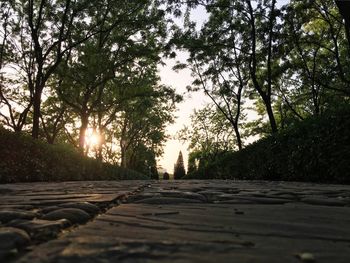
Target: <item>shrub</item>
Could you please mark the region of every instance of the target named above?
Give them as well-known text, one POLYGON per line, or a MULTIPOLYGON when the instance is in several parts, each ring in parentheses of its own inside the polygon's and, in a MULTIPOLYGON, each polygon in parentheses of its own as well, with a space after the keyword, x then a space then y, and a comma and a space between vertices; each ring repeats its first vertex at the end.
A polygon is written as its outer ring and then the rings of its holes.
POLYGON ((189 176, 192 178, 220 178, 270 180, 303 181, 327 183, 343 183, 350 184, 350 108, 343 108, 343 109, 328 112, 321 116, 316 118, 310 118, 296 124, 292 127, 277 134, 262 139, 246 147, 242 150, 238 152, 226 152, 207 160, 207 164, 204 168, 200 168, 189 176))
POLYGON ((94 159, 82 156, 72 147, 68 145, 51 145, 38 140, 34 140, 30 137, 23 134, 13 132, 0 128, 0 183, 22 182, 43 181, 91 180, 108 180, 131 179, 148 179, 148 177, 140 173, 109 164, 100 162, 94 159))

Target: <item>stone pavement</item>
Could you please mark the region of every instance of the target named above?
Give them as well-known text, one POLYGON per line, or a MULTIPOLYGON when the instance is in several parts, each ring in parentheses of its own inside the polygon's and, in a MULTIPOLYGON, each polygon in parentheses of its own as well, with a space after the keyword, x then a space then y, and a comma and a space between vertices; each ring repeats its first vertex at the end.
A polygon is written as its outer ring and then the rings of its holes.
POLYGON ((0 185, 0 262, 57 262, 61 263, 90 262, 339 262, 350 263, 350 186, 278 182, 204 180, 200 181, 116 181, 12 184, 0 185))

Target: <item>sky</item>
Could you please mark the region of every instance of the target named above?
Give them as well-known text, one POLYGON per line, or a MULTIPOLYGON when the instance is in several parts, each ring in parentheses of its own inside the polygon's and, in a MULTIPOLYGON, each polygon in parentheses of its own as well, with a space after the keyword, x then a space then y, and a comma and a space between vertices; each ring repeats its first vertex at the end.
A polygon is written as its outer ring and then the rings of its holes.
MULTIPOLYGON (((161 82, 166 85, 172 86, 176 91, 178 93, 183 95, 183 101, 177 105, 177 110, 175 113, 176 118, 174 124, 167 126, 167 133, 172 137, 174 137, 178 131, 186 125, 190 125, 190 116, 193 112, 194 109, 202 108, 210 100, 201 91, 188 93, 185 87, 192 83, 191 71, 187 69, 182 70, 178 73, 172 70, 172 68, 175 64, 175 60, 167 60, 165 67, 159 67, 161 82)), ((187 169, 188 143, 184 143, 174 139, 170 139, 165 144, 163 156, 159 158, 158 164, 168 171, 166 172, 172 173, 173 171, 174 165, 178 157, 179 151, 181 150, 183 154, 185 166, 187 169)), ((187 55, 184 51, 178 54, 178 60, 185 60, 187 55)))
MULTIPOLYGON (((178 131, 184 127, 184 125, 190 126, 190 116, 195 109, 203 108, 206 103, 210 102, 210 99, 204 95, 203 91, 187 93, 186 87, 192 83, 193 79, 191 75, 191 71, 189 69, 185 69, 178 72, 173 71, 172 68, 175 65, 176 61, 185 62, 189 54, 183 51, 178 51, 176 59, 169 59, 164 61, 166 65, 157 67, 161 78, 161 83, 175 88, 176 92, 183 95, 184 100, 177 105, 177 110, 175 113, 176 118, 174 124, 167 126, 167 133, 172 137, 174 137, 178 131)), ((173 173, 174 165, 178 157, 179 151, 182 151, 185 165, 187 169, 188 150, 188 142, 184 143, 174 139, 169 139, 166 143, 164 149, 164 154, 158 160, 158 165, 165 169, 169 173, 173 173)), ((197 22, 197 26, 199 29, 208 16, 204 8, 198 8, 192 12, 191 19, 197 22)), ((178 19, 177 23, 181 24, 184 22, 178 19)))

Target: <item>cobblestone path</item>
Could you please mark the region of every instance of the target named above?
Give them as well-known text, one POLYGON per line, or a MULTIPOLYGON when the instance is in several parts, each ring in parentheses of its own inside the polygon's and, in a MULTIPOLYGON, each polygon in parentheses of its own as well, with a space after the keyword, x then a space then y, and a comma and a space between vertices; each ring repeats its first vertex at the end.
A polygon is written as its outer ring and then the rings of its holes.
POLYGON ((0 262, 57 262, 61 263, 92 262, 277 262, 350 262, 350 186, 279 182, 202 180, 204 181, 114 181, 15 184, 0 185, 0 262))

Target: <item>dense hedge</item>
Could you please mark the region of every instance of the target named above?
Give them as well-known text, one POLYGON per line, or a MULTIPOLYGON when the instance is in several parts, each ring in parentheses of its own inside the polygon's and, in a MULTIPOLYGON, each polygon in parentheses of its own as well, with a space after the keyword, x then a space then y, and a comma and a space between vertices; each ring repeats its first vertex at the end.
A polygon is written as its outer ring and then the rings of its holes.
POLYGON ((0 127, 0 183, 19 182, 46 181, 88 180, 108 180, 131 179, 149 179, 144 175, 131 170, 124 169, 120 167, 100 162, 91 158, 83 157, 74 149, 68 145, 50 145, 44 142, 34 140, 30 137, 25 135, 11 132, 0 127))
POLYGON ((188 177, 197 178, 217 178, 271 180, 302 181, 329 183, 343 183, 350 184, 350 109, 346 108, 340 110, 326 113, 320 117, 316 118, 310 118, 296 124, 292 127, 277 134, 260 140, 246 147, 240 152, 223 153, 211 159, 205 161, 206 164, 201 167, 188 177))

